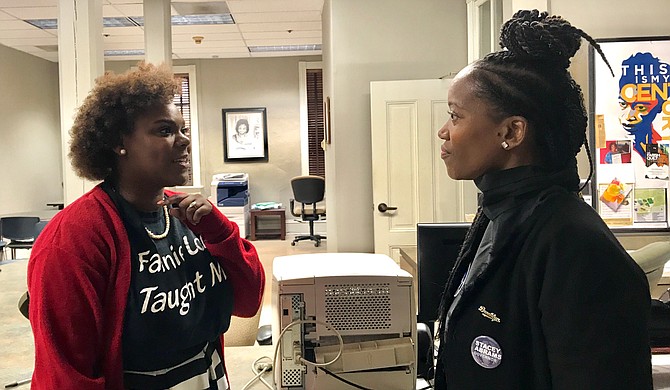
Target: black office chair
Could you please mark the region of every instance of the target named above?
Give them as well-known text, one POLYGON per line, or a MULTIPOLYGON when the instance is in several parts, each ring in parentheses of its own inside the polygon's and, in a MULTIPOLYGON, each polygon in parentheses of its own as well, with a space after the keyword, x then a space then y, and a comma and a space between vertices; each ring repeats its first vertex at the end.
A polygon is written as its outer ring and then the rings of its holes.
POLYGON ((293 216, 299 217, 304 221, 308 221, 310 231, 309 235, 297 235, 290 245, 295 246, 298 241, 307 240, 315 241, 314 246, 318 247, 323 239, 327 238, 314 233, 314 222, 327 214, 324 206, 317 206, 317 202, 323 201, 325 192, 325 178, 318 176, 308 175, 306 176, 299 176, 292 179, 291 183, 294 199, 290 199, 290 210, 293 216))
POLYGON ((17 216, 15 217, 4 217, 0 219, 0 223, 2 224, 2 238, 10 240, 6 245, 7 248, 11 249, 12 260, 16 258, 16 249, 28 249, 32 248, 35 238, 43 226, 38 227, 41 218, 34 216, 17 216))

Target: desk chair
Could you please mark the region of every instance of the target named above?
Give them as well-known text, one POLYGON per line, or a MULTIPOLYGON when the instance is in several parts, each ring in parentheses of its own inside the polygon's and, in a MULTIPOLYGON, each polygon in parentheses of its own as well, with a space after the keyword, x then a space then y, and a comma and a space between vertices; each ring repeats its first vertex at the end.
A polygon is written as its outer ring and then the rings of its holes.
POLYGON ((670 260, 670 241, 659 241, 651 243, 636 250, 629 251, 630 255, 645 273, 648 281, 652 298, 656 298, 660 297, 658 284, 662 276, 665 264, 670 260))
MULTIPOLYGON (((0 218, 0 223, 2 226, 2 238, 10 240, 6 245, 7 248, 11 249, 12 260, 16 258, 16 249, 28 249, 32 248, 38 227, 37 225, 40 221, 40 217, 28 216, 19 216, 15 217, 6 217, 0 218)), ((41 225, 40 231, 43 226, 41 225)))
POLYGON ((297 235, 290 245, 295 246, 298 241, 307 240, 315 241, 314 246, 318 248, 322 239, 326 239, 326 237, 314 233, 314 222, 327 214, 324 206, 318 207, 316 203, 324 200, 325 190, 325 178, 318 176, 309 175, 294 177, 291 181, 294 199, 290 199, 290 210, 293 216, 299 217, 304 221, 308 221, 310 231, 309 235, 297 235))

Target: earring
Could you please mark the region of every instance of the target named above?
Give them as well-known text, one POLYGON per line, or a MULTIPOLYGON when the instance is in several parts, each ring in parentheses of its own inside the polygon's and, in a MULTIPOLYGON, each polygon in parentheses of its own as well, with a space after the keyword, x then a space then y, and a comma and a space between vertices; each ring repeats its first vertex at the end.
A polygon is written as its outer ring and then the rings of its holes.
POLYGON ((120 149, 119 154, 122 156, 126 155, 127 153, 126 149, 122 149, 124 148, 120 149))
POLYGON ((505 141, 502 141, 501 145, 503 149, 507 150, 508 149, 510 145, 505 141))

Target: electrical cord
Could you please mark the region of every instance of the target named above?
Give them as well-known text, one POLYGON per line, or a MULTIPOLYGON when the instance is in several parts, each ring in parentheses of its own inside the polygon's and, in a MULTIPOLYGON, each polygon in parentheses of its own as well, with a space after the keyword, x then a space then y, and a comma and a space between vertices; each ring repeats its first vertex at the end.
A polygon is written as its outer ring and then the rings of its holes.
POLYGON ((322 367, 317 368, 321 370, 327 374, 332 376, 336 379, 349 385, 355 388, 363 390, 372 390, 374 389, 367 388, 354 383, 322 367))
POLYGON ((252 384, 258 380, 266 386, 269 390, 276 390, 268 384, 262 376, 262 375, 272 370, 272 362, 264 363, 260 363, 261 360, 266 359, 271 360, 271 358, 267 356, 263 356, 255 360, 251 365, 251 369, 255 376, 246 383, 241 390, 248 390, 252 384), (259 372, 258 368, 262 367, 259 372))
MULTIPOLYGON (((292 326, 306 323, 311 324, 319 324, 324 326, 333 331, 338 338, 339 346, 338 354, 331 361, 324 363, 311 362, 298 355, 298 359, 300 362, 318 367, 325 367, 335 362, 341 357, 344 347, 344 343, 341 334, 331 324, 316 320, 295 320, 288 324, 280 333, 277 339, 277 343, 274 350, 273 361, 274 367, 278 367, 277 363, 277 359, 279 348, 282 342, 282 337, 292 326)), ((276 382, 274 374, 273 377, 273 384, 276 388, 276 382)))

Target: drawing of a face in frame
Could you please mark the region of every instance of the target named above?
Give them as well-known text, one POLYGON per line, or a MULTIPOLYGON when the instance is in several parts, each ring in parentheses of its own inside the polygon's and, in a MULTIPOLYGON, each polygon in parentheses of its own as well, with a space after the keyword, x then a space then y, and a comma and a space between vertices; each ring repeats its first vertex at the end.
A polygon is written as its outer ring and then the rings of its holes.
POLYGON ((661 112, 664 100, 663 90, 662 86, 664 78, 662 76, 670 71, 670 67, 649 53, 637 53, 622 62, 622 75, 619 81, 619 100, 620 110, 619 121, 624 129, 635 138, 635 151, 644 158, 646 154, 646 145, 659 141, 662 137, 653 127, 653 122, 657 115, 661 112))

